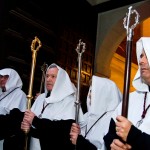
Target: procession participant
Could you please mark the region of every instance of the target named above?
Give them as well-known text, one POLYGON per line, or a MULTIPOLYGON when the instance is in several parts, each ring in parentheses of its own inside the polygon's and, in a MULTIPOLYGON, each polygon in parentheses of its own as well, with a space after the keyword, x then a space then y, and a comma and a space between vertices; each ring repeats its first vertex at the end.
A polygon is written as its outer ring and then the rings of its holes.
POLYGON ((112 114, 117 106, 121 101, 122 97, 122 95, 120 91, 114 82, 106 78, 98 77, 93 75, 92 78, 92 83, 89 89, 89 92, 87 98, 87 110, 88 110, 86 114, 84 114, 85 122, 84 126, 82 126, 82 127, 75 123, 73 123, 71 129, 70 134, 70 138, 73 144, 76 145, 76 150, 104 150, 105 148, 103 137, 108 130, 109 124, 111 117, 112 114))
MULTIPOLYGON (((51 64, 47 69, 46 73, 45 82, 45 93, 43 93, 39 95, 31 108, 31 110, 26 110, 24 118, 21 127, 24 130, 28 130, 31 125, 30 133, 32 137, 31 136, 30 145, 30 150, 47 150, 52 149, 57 150, 64 149, 69 150, 74 149, 74 145, 71 143, 69 134, 71 126, 72 123, 75 122, 75 108, 76 90, 71 81, 66 71, 57 65, 55 64, 51 64)), ((82 110, 80 114, 82 115, 82 110)))
MULTIPOLYGON (((0 123, 0 127, 2 130, 0 133, 0 149, 3 150, 4 149, 8 150, 13 149, 17 150, 20 149, 21 144, 19 144, 21 141, 21 137, 20 132, 15 132, 20 130, 20 125, 16 123, 19 123, 19 119, 18 121, 17 118, 15 118, 14 112, 19 112, 19 110, 23 112, 24 111, 26 110, 26 104, 27 100, 26 95, 22 90, 23 83, 19 75, 14 69, 10 68, 5 68, 0 70, 0 123), (17 108, 18 110, 18 111, 16 110, 17 108), (18 129, 17 127, 18 125, 18 129)), ((16 115, 16 117, 18 116, 20 115, 16 115)))
MULTIPOLYGON (((150 37, 142 37, 137 41, 136 46, 136 51, 138 63, 139 68, 133 80, 133 85, 136 90, 129 95, 128 115, 128 119, 133 125, 134 126, 143 132, 147 133, 145 134, 150 134, 150 127, 149 129, 150 123, 150 116, 149 118, 150 112, 150 108, 149 110, 150 102, 150 91, 149 87, 150 83, 150 37)), ((143 147, 141 148, 141 145, 140 145, 143 140, 137 136, 136 138, 139 140, 135 140, 134 138, 130 141, 128 141, 127 137, 124 137, 122 133, 125 131, 126 135, 129 133, 126 131, 131 129, 126 129, 124 123, 119 123, 121 122, 118 115, 121 115, 122 104, 120 104, 116 110, 114 114, 110 124, 109 131, 105 137, 104 136, 105 144, 106 144, 108 149, 110 149, 110 145, 113 150, 118 149, 119 149, 118 146, 121 145, 120 150, 123 146, 127 148, 126 144, 122 144, 125 142, 131 146, 128 147, 134 149, 138 150, 139 149, 143 149, 143 147), (119 144, 115 144, 119 142, 113 139, 119 139, 121 143, 119 144), (116 123, 116 116, 118 121, 116 123), (116 130, 115 131, 115 126, 117 126, 116 130)), ((145 143, 145 147, 144 149, 148 149, 148 148, 145 143)))

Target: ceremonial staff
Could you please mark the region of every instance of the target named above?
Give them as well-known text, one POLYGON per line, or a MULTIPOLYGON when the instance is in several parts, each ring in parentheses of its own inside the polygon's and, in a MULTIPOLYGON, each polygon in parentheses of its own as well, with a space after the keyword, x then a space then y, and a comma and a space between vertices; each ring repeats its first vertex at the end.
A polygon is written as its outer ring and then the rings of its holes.
POLYGON ((41 67, 42 73, 42 77, 40 86, 40 90, 39 93, 42 93, 44 83, 45 79, 44 81, 45 77, 45 74, 48 67, 48 66, 44 61, 44 63, 41 67))
MULTIPOLYGON (((42 45, 40 40, 39 40, 36 36, 34 40, 33 40, 31 44, 32 58, 32 62, 31 69, 30 78, 29 89, 27 97, 28 101, 27 102, 27 109, 30 109, 31 107, 31 101, 33 97, 32 94, 33 85, 34 75, 36 63, 37 50, 38 51, 42 45)), ((28 137, 27 135, 29 131, 25 131, 26 136, 25 139, 25 150, 27 150, 27 145, 28 137)))
POLYGON ((124 19, 123 25, 124 23, 124 28, 126 29, 127 35, 126 52, 125 70, 124 83, 123 95, 122 112, 122 116, 126 117, 127 119, 128 109, 128 104, 129 94, 130 82, 131 66, 131 61, 132 49, 132 45, 133 31, 136 26, 139 22, 139 15, 137 11, 136 10, 132 10, 132 6, 128 7, 129 11, 124 19), (135 22, 132 26, 131 23, 131 15, 133 16, 134 14, 135 18, 135 22))
POLYGON ((81 64, 82 62, 81 61, 82 55, 85 50, 85 45, 87 45, 80 40, 82 39, 80 39, 78 44, 77 45, 76 52, 77 50, 78 56, 78 74, 77 87, 76 102, 75 101, 76 106, 76 110, 75 117, 76 123, 78 123, 79 110, 80 106, 80 87, 81 73, 81 64))
POLYGON ((27 109, 30 109, 31 107, 31 101, 33 97, 32 94, 33 85, 34 75, 36 63, 36 60, 37 52, 42 45, 40 40, 36 37, 35 38, 32 42, 31 46, 32 56, 32 60, 31 71, 30 78, 29 89, 27 97, 28 100, 27 105, 27 109))

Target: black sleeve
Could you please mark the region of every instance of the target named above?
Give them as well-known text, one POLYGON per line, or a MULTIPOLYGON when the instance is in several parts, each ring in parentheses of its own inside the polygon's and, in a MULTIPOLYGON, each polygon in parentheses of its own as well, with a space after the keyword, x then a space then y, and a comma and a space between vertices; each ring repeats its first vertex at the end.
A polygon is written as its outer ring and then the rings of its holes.
POLYGON ((5 138, 13 135, 17 133, 18 132, 20 132, 21 128, 21 123, 23 119, 24 113, 19 110, 20 109, 15 108, 11 110, 9 114, 4 115, 0 115, 0 139, 4 139, 5 138))
POLYGON ((132 125, 127 138, 127 143, 131 145, 132 147, 132 149, 138 150, 145 149, 143 150, 148 150, 150 147, 150 135, 147 134, 143 132, 134 126, 132 125))
POLYGON ((120 139, 118 135, 117 136, 115 128, 116 126, 115 122, 111 117, 110 125, 109 126, 109 130, 107 134, 105 135, 103 139, 104 139, 105 145, 107 149, 108 150, 110 150, 110 146, 114 139, 120 139))
MULTIPOLYGON (((139 150, 143 149, 145 150, 149 149, 150 145, 150 135, 146 134, 147 133, 142 133, 141 130, 137 129, 136 127, 132 125, 127 138, 127 143, 132 146, 132 149, 135 150, 139 150)), ((107 150, 110 150, 110 145, 113 141, 113 139, 118 139, 122 141, 123 142, 117 135, 115 129, 115 123, 113 119, 111 119, 111 120, 108 133, 104 136, 104 141, 107 148, 107 150)))
POLYGON ((81 135, 79 135, 77 140, 76 149, 77 150, 97 150, 96 146, 91 143, 81 135))

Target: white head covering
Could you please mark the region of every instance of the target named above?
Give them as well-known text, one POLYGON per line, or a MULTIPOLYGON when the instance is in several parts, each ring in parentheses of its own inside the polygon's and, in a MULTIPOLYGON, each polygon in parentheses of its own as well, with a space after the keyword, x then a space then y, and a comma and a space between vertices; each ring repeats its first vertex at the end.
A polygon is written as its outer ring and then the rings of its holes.
MULTIPOLYGON (((74 85, 72 83, 66 71, 54 63, 50 65, 47 69, 47 70, 51 68, 51 66, 56 66, 58 68, 58 72, 57 76, 53 89, 52 89, 50 97, 44 99, 46 99, 46 102, 48 102, 52 103, 61 101, 63 99, 69 95, 73 94, 74 93, 75 95, 76 90, 74 85)), ((46 96, 48 91, 47 90, 45 86, 45 96, 46 96)))
MULTIPOLYGON (((143 50, 144 50, 148 60, 148 61, 150 65, 150 37, 142 37, 137 41, 136 46, 136 51, 138 64, 139 66, 140 59, 140 55, 141 55, 143 50)), ((139 91, 146 92, 150 91, 149 90, 148 85, 143 82, 140 74, 140 66, 136 74, 132 83, 135 89, 139 91)))
POLYGON ((6 92, 8 92, 16 88, 17 87, 19 87, 21 89, 23 84, 21 79, 18 73, 13 69, 9 68, 4 68, 6 69, 1 69, 0 71, 0 75, 4 76, 5 75, 9 75, 9 77, 7 81, 5 86, 6 88, 6 92))
POLYGON ((92 127, 91 131, 87 134, 86 139, 87 139, 92 143, 99 149, 101 149, 104 144, 103 137, 105 133, 107 133, 111 116, 111 115, 115 109, 121 101, 122 97, 122 95, 120 91, 114 82, 106 78, 99 77, 95 76, 93 76, 92 79, 92 85, 89 90, 90 91, 91 89, 91 105, 88 104, 90 99, 88 95, 87 100, 88 111, 85 115, 86 124, 86 128, 81 129, 82 135, 85 135, 82 133, 86 130, 88 130, 86 132, 90 129, 93 124, 106 112, 108 112, 92 127))
MULTIPOLYGON (((91 96, 91 106, 89 108, 88 113, 92 115, 100 116, 105 112, 111 111, 115 109, 118 105, 121 99, 121 95, 120 91, 114 82, 106 78, 99 77, 95 76, 92 77, 91 96)), ((87 97, 87 104, 89 100, 89 97, 87 97)))

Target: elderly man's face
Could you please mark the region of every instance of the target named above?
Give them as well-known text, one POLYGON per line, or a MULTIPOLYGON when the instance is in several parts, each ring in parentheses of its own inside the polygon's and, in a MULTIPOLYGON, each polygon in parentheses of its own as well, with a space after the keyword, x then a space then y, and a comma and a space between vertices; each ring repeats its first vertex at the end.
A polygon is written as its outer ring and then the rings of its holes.
POLYGON ((51 91, 55 83, 57 76, 58 72, 58 68, 56 67, 54 68, 52 68, 48 69, 47 73, 46 74, 46 87, 48 91, 51 91))
POLYGON ((150 68, 147 57, 144 51, 144 49, 140 57, 140 68, 142 80, 143 78, 146 83, 150 83, 150 68))

